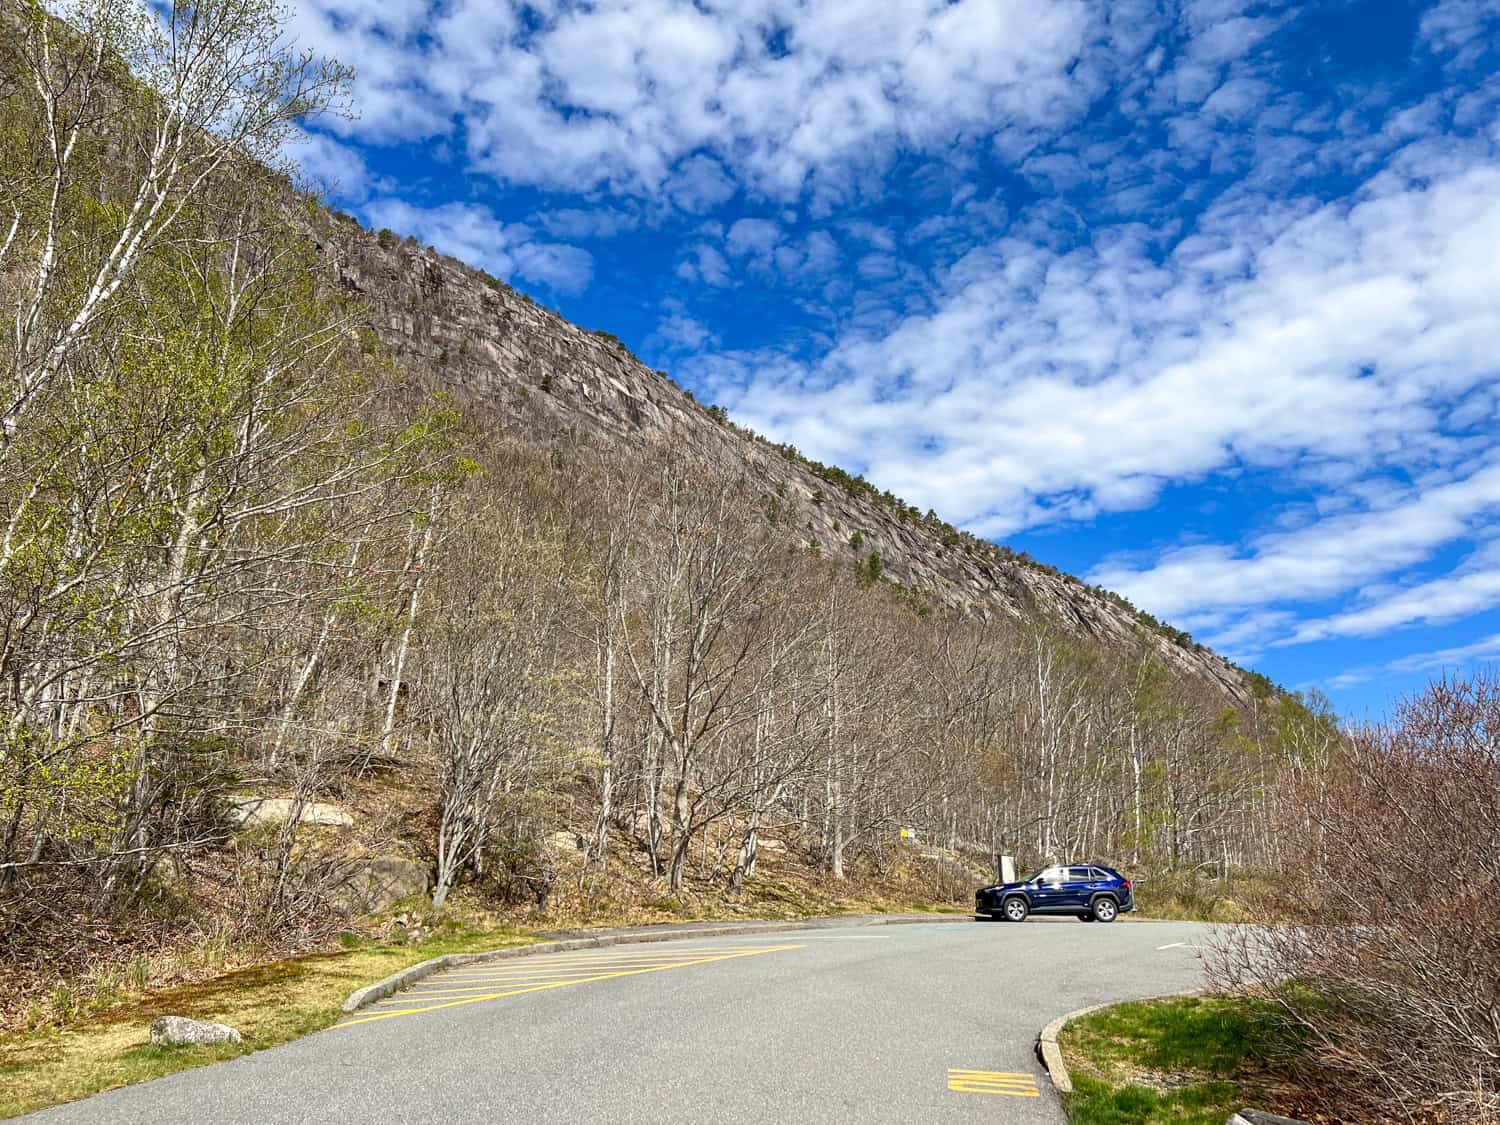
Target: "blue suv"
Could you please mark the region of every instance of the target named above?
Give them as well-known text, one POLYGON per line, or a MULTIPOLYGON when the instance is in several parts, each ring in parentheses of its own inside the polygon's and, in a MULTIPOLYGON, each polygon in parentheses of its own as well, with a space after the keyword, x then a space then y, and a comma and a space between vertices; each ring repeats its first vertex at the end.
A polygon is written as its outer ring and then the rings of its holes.
POLYGON ((1083 921, 1113 922, 1120 913, 1133 911, 1134 907, 1130 881, 1114 869, 1098 864, 1049 867, 1022 881, 988 886, 978 889, 975 898, 975 913, 1014 922, 1024 921, 1030 913, 1072 915, 1083 921))

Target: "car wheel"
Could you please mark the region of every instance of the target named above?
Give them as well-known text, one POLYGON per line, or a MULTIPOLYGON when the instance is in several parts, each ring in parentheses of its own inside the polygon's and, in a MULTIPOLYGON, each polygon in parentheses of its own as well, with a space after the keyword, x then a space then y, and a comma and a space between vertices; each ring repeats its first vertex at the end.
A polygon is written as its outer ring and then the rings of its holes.
POLYGON ((1114 921, 1118 914, 1118 905, 1115 900, 1106 896, 1102 896, 1094 900, 1092 907, 1092 918, 1101 923, 1109 923, 1114 921))
POLYGON ((1087 923, 1095 921, 1095 919, 1092 913, 1084 913, 1079 915, 1078 916, 1079 920, 1087 923))
POLYGON ((1024 922, 1029 912, 1028 904, 1022 897, 1013 896, 1004 900, 1003 911, 1006 920, 1013 922, 1024 922))

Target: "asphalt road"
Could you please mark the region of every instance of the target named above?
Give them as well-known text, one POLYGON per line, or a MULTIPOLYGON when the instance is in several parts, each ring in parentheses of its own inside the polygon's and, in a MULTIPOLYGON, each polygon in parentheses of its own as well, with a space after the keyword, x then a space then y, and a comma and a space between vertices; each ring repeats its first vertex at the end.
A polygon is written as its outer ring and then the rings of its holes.
POLYGON ((625 946, 512 960, 442 973, 338 1026, 287 1045, 39 1113, 28 1121, 95 1123, 465 1122, 765 1122, 1062 1122, 1063 1114, 1032 1049, 1036 1034, 1052 1017, 1086 1005, 1193 988, 1202 982, 1197 948, 1209 931, 1198 924, 1123 921, 1112 926, 1036 918, 1024 924, 988 923, 854 927, 625 946))

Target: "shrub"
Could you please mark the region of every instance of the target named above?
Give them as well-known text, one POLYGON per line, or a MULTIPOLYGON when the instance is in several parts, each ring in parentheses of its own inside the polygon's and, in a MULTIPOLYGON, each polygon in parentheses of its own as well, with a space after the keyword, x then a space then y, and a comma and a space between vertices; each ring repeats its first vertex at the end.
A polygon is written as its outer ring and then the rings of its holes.
POLYGON ((1261 905, 1263 921, 1287 922, 1221 938, 1212 967, 1221 984, 1256 987, 1274 999, 1287 1020, 1300 1029, 1339 1089, 1375 1104, 1443 1108, 1467 1121, 1500 1110, 1500 932, 1494 921, 1500 886, 1500 682, 1487 673, 1472 679, 1447 678, 1400 706, 1393 724, 1368 726, 1351 734, 1346 758, 1323 776, 1304 781, 1285 826, 1284 855, 1301 857, 1284 894, 1261 905))

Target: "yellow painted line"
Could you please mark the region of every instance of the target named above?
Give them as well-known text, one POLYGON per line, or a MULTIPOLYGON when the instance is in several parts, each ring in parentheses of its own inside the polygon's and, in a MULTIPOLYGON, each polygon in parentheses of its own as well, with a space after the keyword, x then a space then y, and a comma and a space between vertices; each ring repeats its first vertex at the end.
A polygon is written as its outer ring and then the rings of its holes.
POLYGON ((950 1075, 965 1076, 979 1076, 991 1078, 1021 1079, 1027 1081, 1035 1081, 1034 1076, 1029 1072, 997 1072, 960 1068, 950 1068, 948 1072, 950 1075))
POLYGON ((742 951, 648 967, 609 972, 575 980, 559 981, 460 999, 449 1000, 438 1004, 387 1012, 343 1022, 335 1026, 342 1027, 400 1017, 405 1015, 438 1010, 517 995, 597 981, 735 959, 767 953, 802 948, 796 944, 746 951, 742 951))
MULTIPOLYGON (((692 958, 676 958, 665 960, 614 962, 568 966, 539 966, 480 975, 472 974, 462 975, 446 972, 415 985, 402 994, 416 994, 460 988, 481 988, 498 983, 536 982, 564 977, 592 976, 601 969, 617 970, 654 967, 665 964, 680 965, 687 961, 706 962, 719 958, 723 953, 697 955, 692 958)), ((735 953, 757 953, 765 950, 736 950, 735 953)))
POLYGON ((619 958, 614 959, 532 962, 527 965, 521 965, 465 970, 450 970, 443 972, 444 976, 492 976, 520 972, 530 972, 540 968, 561 969, 584 968, 601 965, 630 965, 675 962, 686 957, 703 956, 714 956, 730 952, 752 952, 756 950, 716 950, 699 953, 683 953, 670 956, 619 958))
POLYGON ((957 1092, 1026 1097, 1040 1097, 1035 1078, 1031 1073, 1016 1072, 995 1072, 951 1067, 948 1072, 948 1090, 957 1092))
MULTIPOLYGON (((526 954, 525 960, 547 959, 551 962, 578 962, 582 960, 598 960, 613 957, 670 957, 683 953, 730 953, 737 950, 760 950, 760 945, 689 945, 680 949, 676 943, 651 942, 645 945, 606 945, 595 950, 573 950, 562 953, 544 950, 539 953, 526 954)), ((501 965, 508 959, 497 959, 477 965, 462 965, 460 969, 480 968, 484 965, 501 965)), ((513 955, 507 960, 517 960, 513 955)))
POLYGON ((664 954, 653 957, 593 957, 587 960, 553 960, 528 957, 528 965, 498 965, 486 966, 482 969, 449 969, 445 975, 456 977, 487 977, 498 972, 523 972, 535 965, 543 965, 555 969, 572 969, 578 966, 599 965, 654 965, 659 962, 678 962, 686 957, 716 957, 722 953, 754 953, 754 950, 704 950, 700 953, 676 953, 669 957, 664 954))
POLYGON ((549 983, 578 983, 596 976, 601 968, 616 969, 652 967, 667 963, 679 968, 684 962, 704 963, 725 953, 752 953, 780 947, 754 947, 742 949, 720 947, 716 949, 688 952, 690 957, 658 955, 646 962, 635 959, 602 963, 591 961, 577 966, 519 966, 500 972, 493 970, 480 975, 452 970, 437 975, 385 1000, 377 1002, 370 1007, 388 1010, 393 1006, 411 1007, 417 1001, 494 992, 496 983, 516 986, 549 983))
MULTIPOLYGON (((496 985, 489 985, 480 987, 464 989, 447 989, 407 993, 408 1000, 424 1000, 489 994, 496 991, 496 985)), ((585 977, 563 978, 539 978, 510 982, 506 987, 521 987, 546 984, 562 984, 583 983, 596 978, 597 974, 585 977)))
POLYGON ((525 981, 556 977, 592 977, 596 972, 613 971, 617 969, 651 969, 658 965, 681 965, 681 962, 625 962, 624 965, 580 965, 573 968, 545 969, 534 969, 530 972, 511 972, 507 974, 497 974, 492 977, 459 977, 451 978, 445 973, 441 979, 421 984, 414 984, 413 989, 455 989, 460 986, 492 984, 504 984, 508 981, 525 981))
MULTIPOLYGON (((671 952, 622 954, 587 956, 544 955, 524 959, 529 965, 568 966, 606 964, 621 962, 639 962, 676 961, 686 956, 704 956, 735 952, 754 952, 775 947, 720 947, 707 949, 675 950, 671 952)), ((445 971, 445 975, 487 974, 510 971, 520 971, 527 968, 526 964, 511 965, 504 961, 475 966, 460 967, 445 971)))

